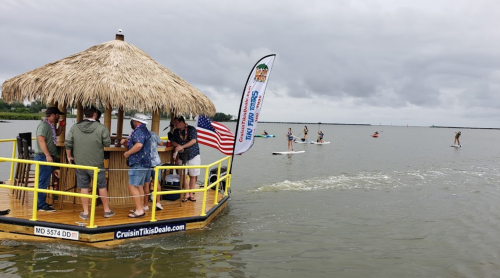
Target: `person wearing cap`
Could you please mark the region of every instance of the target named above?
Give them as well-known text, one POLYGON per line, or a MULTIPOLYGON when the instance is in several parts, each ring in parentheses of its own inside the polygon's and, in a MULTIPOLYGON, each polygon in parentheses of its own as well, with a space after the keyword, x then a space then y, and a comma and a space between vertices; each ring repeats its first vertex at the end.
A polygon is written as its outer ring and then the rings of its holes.
POLYGON ((121 145, 127 144, 128 150, 123 154, 127 159, 127 164, 130 168, 129 173, 129 184, 128 186, 134 201, 135 209, 131 211, 128 217, 133 218, 137 218, 145 216, 145 210, 150 209, 143 206, 144 186, 146 179, 150 174, 150 169, 152 165, 150 152, 151 148, 151 136, 146 126, 147 124, 147 117, 143 114, 135 114, 131 120, 134 128, 130 135, 128 140, 122 139, 121 145))
MULTIPOLYGON (((109 147, 111 143, 111 139, 107 128, 98 122, 99 112, 94 106, 90 106, 83 109, 85 119, 72 126, 65 141, 65 146, 68 162, 80 165, 98 167, 100 170, 97 177, 97 186, 104 210, 104 218, 112 217, 115 213, 109 208, 108 193, 106 186, 106 174, 104 168, 104 147, 109 147)), ((80 190, 82 194, 89 194, 90 182, 94 175, 94 171, 90 170, 76 169, 77 186, 80 190)), ((83 210, 78 217, 84 220, 89 220, 89 198, 81 198, 83 210)))
MULTIPOLYGON (((201 160, 199 146, 197 140, 197 133, 196 128, 185 123, 185 119, 182 116, 178 118, 178 123, 173 133, 172 143, 175 148, 175 152, 179 153, 183 153, 185 149, 189 148, 187 163, 190 166, 201 165, 201 160)), ((193 169, 188 169, 189 181, 189 189, 195 189, 197 177, 200 173, 200 168, 195 168, 193 169)), ((190 201, 196 201, 194 193, 190 192, 185 194, 185 198, 181 201, 185 202, 189 200, 190 201)), ((182 159, 179 159, 179 164, 182 164, 182 159)))
MULTIPOLYGON (((66 115, 56 107, 49 107, 46 111, 46 116, 38 125, 36 130, 35 151, 35 161, 54 162, 54 159, 58 157, 58 150, 56 146, 58 136, 62 133, 65 122, 59 120, 60 115, 66 115), (59 122, 59 127, 55 127, 59 122)), ((39 170, 39 180, 38 189, 47 189, 50 182, 51 175, 54 170, 53 166, 40 165, 39 170)), ((48 211, 52 212, 56 211, 53 207, 47 204, 46 199, 46 193, 39 192, 38 195, 37 209, 41 211, 48 211)))

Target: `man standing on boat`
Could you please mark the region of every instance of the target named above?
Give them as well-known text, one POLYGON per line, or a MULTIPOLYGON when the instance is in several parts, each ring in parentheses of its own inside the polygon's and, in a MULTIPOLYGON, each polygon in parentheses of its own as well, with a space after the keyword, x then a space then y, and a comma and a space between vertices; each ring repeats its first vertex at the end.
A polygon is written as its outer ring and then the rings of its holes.
MULTIPOLYGON (((185 149, 189 148, 187 161, 187 165, 194 166, 201 165, 201 159, 199 147, 197 140, 197 133, 196 128, 185 123, 185 119, 182 116, 178 118, 178 122, 173 134, 172 143, 175 148, 175 153, 183 153, 185 149)), ((195 189, 197 177, 200 173, 199 167, 194 169, 188 169, 189 181, 189 189, 195 189)), ((193 192, 189 193, 186 193, 185 198, 181 201, 185 202, 189 200, 194 202, 196 200, 193 192)), ((183 159, 179 159, 179 164, 182 164, 183 159)))
MULTIPOLYGON (((54 162, 54 158, 58 159, 58 151, 56 145, 58 136, 62 133, 65 122, 63 121, 59 121, 59 116, 64 114, 56 107, 49 107, 46 111, 46 117, 38 124, 36 132, 35 149, 35 160, 38 161, 54 162), (59 127, 55 127, 59 122, 59 127)), ((38 189, 47 189, 50 182, 52 171, 53 173, 54 167, 52 166, 48 166, 40 165, 39 170, 39 182, 38 189)), ((37 209, 41 211, 47 211, 54 212, 57 211, 46 203, 46 193, 38 193, 37 209)))
POLYGON ((130 168, 129 173, 129 184, 128 186, 134 201, 135 206, 136 208, 127 216, 131 218, 137 218, 145 216, 145 207, 143 207, 144 185, 147 177, 150 176, 151 160, 150 152, 151 146, 151 136, 149 131, 146 126, 147 124, 147 119, 145 115, 141 114, 135 114, 131 120, 134 127, 134 129, 131 133, 128 140, 123 139, 121 143, 122 145, 127 144, 128 150, 123 154, 127 159, 127 164, 130 168))
MULTIPOLYGON (((83 112, 86 119, 72 126, 65 141, 65 145, 68 162, 80 165, 98 167, 100 170, 98 174, 97 183, 98 192, 102 202, 104 210, 104 217, 109 218, 115 214, 109 207, 108 194, 106 186, 106 180, 104 166, 104 147, 109 147, 111 143, 109 132, 105 126, 97 122, 99 115, 98 110, 93 106, 84 108, 83 112)), ((89 194, 90 182, 94 175, 94 171, 90 170, 76 169, 77 187, 80 188, 82 194, 89 194)), ((89 220, 89 198, 81 198, 81 202, 83 207, 83 212, 78 216, 84 220, 89 220)))

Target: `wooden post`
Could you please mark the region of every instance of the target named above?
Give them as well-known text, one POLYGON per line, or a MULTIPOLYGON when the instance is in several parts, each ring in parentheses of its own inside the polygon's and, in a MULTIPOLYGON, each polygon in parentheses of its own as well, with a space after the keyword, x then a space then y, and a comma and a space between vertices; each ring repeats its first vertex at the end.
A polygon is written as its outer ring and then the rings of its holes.
POLYGON ((83 120, 83 105, 79 102, 77 106, 77 116, 76 121, 77 123, 83 120))
MULTIPOLYGON (((123 108, 119 108, 118 111, 117 128, 117 135, 118 143, 123 137, 123 128, 124 112, 123 108)), ((120 146, 120 143, 119 143, 115 145, 118 146, 120 146)))
POLYGON ((158 135, 159 135, 160 127, 160 110, 158 109, 153 111, 152 120, 151 131, 153 131, 158 135))
POLYGON ((104 119, 104 124, 107 128, 110 134, 111 134, 111 116, 112 108, 108 106, 105 108, 104 119))

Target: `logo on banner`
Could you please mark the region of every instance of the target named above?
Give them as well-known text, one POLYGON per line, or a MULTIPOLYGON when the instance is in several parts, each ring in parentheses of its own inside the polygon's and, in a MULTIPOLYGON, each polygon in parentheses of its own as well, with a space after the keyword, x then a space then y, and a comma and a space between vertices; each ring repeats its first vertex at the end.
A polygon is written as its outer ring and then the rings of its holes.
POLYGON ((264 64, 260 64, 256 67, 256 71, 255 75, 254 80, 258 82, 266 82, 267 76, 269 69, 267 65, 263 63, 264 64))

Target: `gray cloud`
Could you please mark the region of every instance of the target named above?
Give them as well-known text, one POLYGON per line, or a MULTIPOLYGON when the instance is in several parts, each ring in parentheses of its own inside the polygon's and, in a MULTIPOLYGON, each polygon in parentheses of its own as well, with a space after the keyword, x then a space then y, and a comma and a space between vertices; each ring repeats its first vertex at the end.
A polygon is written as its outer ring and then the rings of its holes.
MULTIPOLYGON (((306 111, 304 104, 313 99, 323 100, 320 104, 337 103, 344 107, 352 105, 352 118, 366 123, 374 118, 358 119, 356 109, 373 110, 383 109, 389 118, 393 114, 414 113, 414 109, 422 109, 428 117, 443 113, 441 109, 464 112, 468 119, 476 119, 475 125, 499 123, 488 119, 499 115, 494 109, 499 99, 497 92, 500 86, 499 62, 500 36, 494 27, 500 22, 500 3, 492 0, 476 1, 398 1, 392 0, 366 1, 232 1, 226 0, 200 1, 43 1, 0 1, 0 35, 2 39, 0 57, 0 83, 14 76, 112 39, 118 27, 124 30, 126 40, 143 50, 160 63, 173 71, 213 99, 218 111, 235 114, 246 78, 251 68, 260 57, 272 53, 278 54, 266 98, 306 111)), ((336 118, 340 116, 323 109, 326 117, 336 118)), ((264 112, 261 120, 273 120, 264 112)), ((420 122, 425 125, 428 119, 422 115, 420 122)), ((309 120, 302 117, 287 120, 309 120)))

